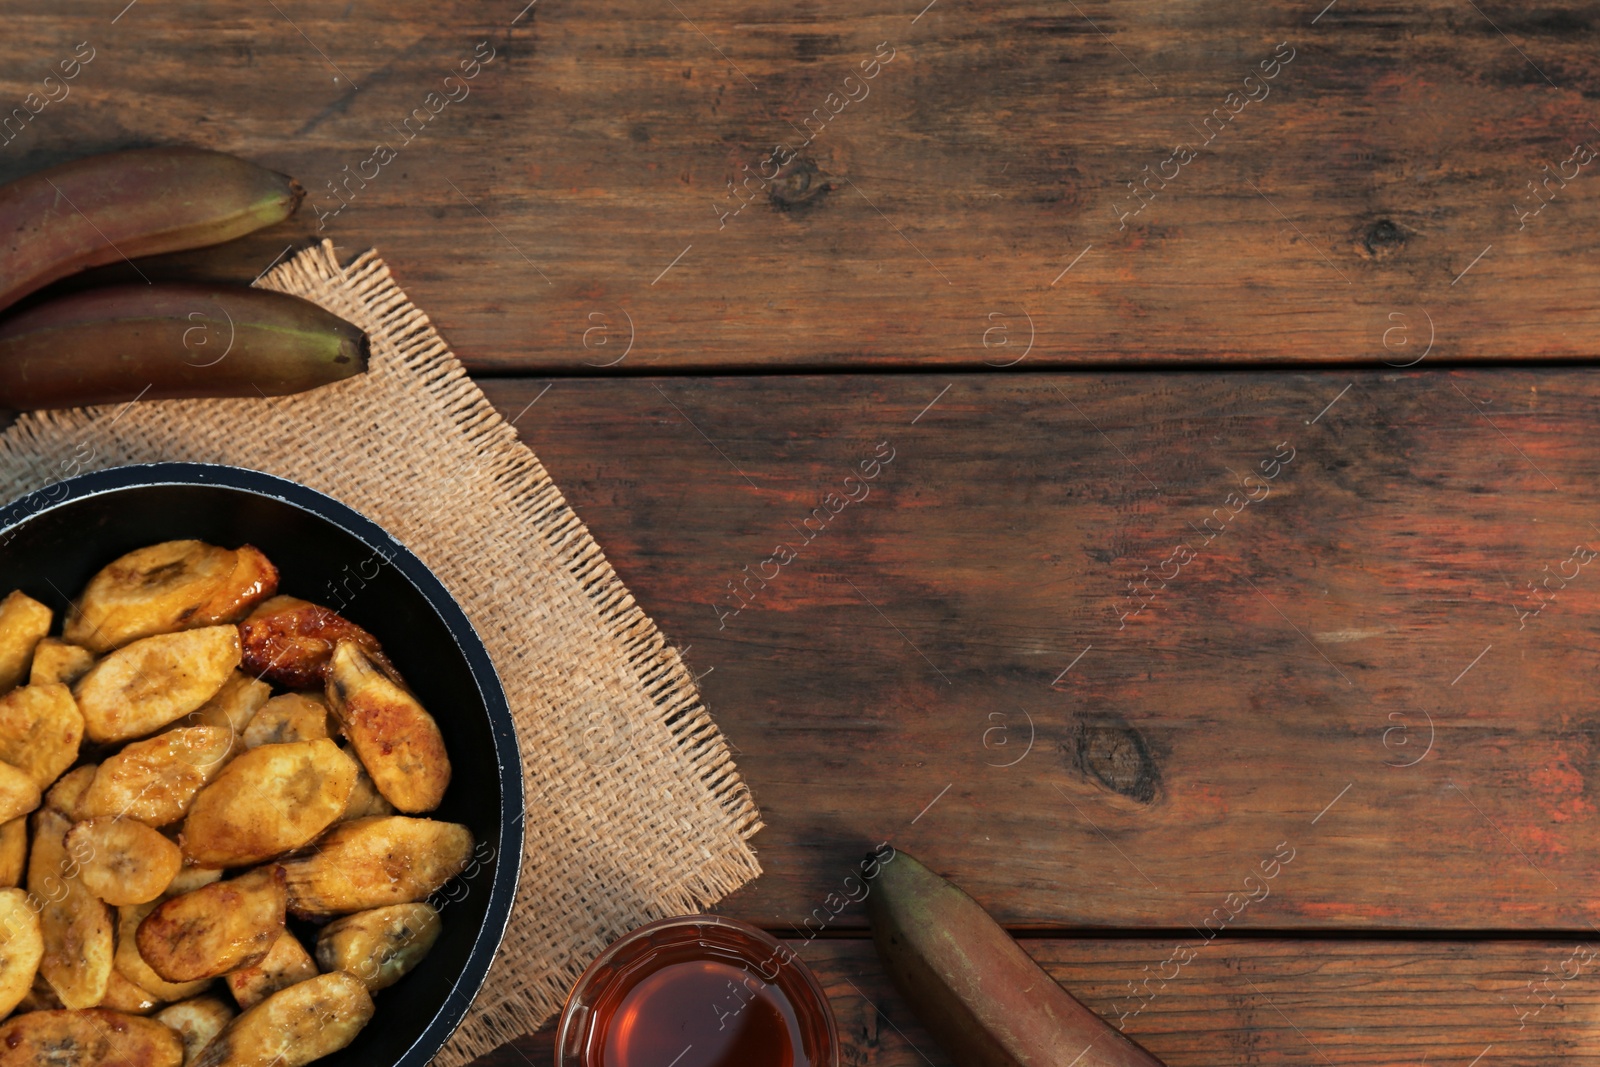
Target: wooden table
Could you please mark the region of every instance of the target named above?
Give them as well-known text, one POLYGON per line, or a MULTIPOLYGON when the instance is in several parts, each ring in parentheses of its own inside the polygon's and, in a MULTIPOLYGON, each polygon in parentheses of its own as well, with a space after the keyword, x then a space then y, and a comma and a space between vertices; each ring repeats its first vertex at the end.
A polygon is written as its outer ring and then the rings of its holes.
MULTIPOLYGON (((170 258, 157 274, 248 279, 296 245, 326 236, 348 254, 375 245, 550 470, 644 606, 687 653, 768 822, 755 841, 767 873, 719 909, 792 938, 832 995, 850 1064, 947 1063, 880 971, 859 910, 827 903, 861 853, 888 839, 967 887, 1073 992, 1171 1064, 1600 1064, 1595 832, 1600 739, 1591 691, 1600 661, 1600 467, 1595 166, 1600 4, 1123 1, 602 3, 61 0, 47 14, 8 12, 0 88, 14 102, 84 41, 93 54, 67 97, 6 132, 0 179, 97 149, 182 140, 232 150, 300 176, 312 192, 301 217, 222 252, 170 258), (477 71, 462 99, 437 96, 463 63, 477 71)), ((548 1064, 547 1032, 522 1039, 484 1062, 548 1064)))

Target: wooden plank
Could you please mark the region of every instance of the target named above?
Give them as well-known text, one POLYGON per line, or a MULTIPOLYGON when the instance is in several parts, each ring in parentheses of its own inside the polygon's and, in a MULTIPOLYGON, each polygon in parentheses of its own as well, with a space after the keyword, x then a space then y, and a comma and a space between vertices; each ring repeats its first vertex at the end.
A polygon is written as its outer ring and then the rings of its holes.
MULTIPOLYGON (((1186 942, 1154 939, 1025 940, 1025 947, 1063 986, 1174 1067, 1206 1067, 1216 1064, 1394 1067, 1447 1063, 1586 1064, 1600 1063, 1600 983, 1595 980, 1592 942, 1530 941, 1471 943, 1265 940, 1252 938, 1186 942)), ((799 950, 828 992, 841 1031, 842 1064, 860 1067, 946 1067, 949 1062, 889 983, 869 942, 857 940, 812 941, 799 950)), ((478 1060, 485 1067, 544 1067, 552 1062, 553 1033, 547 1029, 478 1060)))
POLYGON ((836 906, 854 860, 887 839, 947 873, 1007 923, 1019 927, 1587 930, 1600 853, 1593 847, 1596 746, 1590 685, 1600 612, 1600 579, 1587 557, 1600 542, 1600 448, 1592 431, 1600 387, 1588 371, 1545 369, 1441 372, 1193 373, 489 381, 489 396, 538 453, 645 608, 686 655, 769 824, 755 841, 767 874, 724 904, 727 912, 772 928, 860 929, 860 911, 836 906), (1128 584, 1147 580, 1145 609, 1128 584))
POLYGON ((326 235, 352 253, 375 245, 475 369, 625 374, 696 367, 1073 364, 1153 360, 1277 361, 1568 358, 1594 355, 1600 254, 1588 237, 1600 219, 1591 163, 1574 146, 1597 139, 1587 98, 1600 90, 1596 2, 1362 5, 1276 0, 1234 6, 1091 0, 1065 10, 1031 1, 792 5, 726 0, 683 10, 614 0, 597 5, 453 0, 347 5, 226 0, 204 5, 113 2, 66 0, 47 11, 13 13, 0 54, 0 104, 17 107, 83 39, 97 52, 60 102, 47 104, 0 152, 0 179, 84 152, 138 143, 189 141, 237 151, 299 175, 313 194, 301 219, 222 252, 179 258, 149 271, 251 278, 293 240, 326 235), (446 83, 464 61, 477 77, 446 83))

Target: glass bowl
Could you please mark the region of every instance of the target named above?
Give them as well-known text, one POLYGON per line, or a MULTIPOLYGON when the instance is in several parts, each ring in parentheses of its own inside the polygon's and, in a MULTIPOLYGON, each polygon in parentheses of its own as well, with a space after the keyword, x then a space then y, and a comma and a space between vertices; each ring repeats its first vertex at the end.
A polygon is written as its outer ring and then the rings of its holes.
POLYGON ((839 1067, 837 1027, 826 995, 809 969, 790 948, 754 926, 721 916, 695 915, 660 920, 634 930, 613 943, 586 969, 569 995, 556 1037, 557 1067, 839 1067))

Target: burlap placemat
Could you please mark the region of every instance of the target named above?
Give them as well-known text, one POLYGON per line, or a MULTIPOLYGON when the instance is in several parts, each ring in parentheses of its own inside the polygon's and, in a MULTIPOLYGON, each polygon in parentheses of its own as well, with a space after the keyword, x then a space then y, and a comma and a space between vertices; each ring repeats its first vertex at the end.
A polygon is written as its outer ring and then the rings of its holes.
POLYGON ((304 296, 366 329, 373 341, 370 373, 308 394, 271 399, 148 402, 26 415, 0 436, 0 495, 8 500, 77 471, 163 460, 232 464, 280 475, 335 497, 379 523, 426 563, 458 599, 483 639, 504 683, 518 728, 527 782, 526 846, 519 895, 501 951, 466 1021, 435 1062, 454 1067, 542 1024, 558 1009, 572 980, 611 939, 645 920, 702 909, 761 873, 747 840, 762 824, 757 810, 682 660, 635 602, 534 455, 487 401, 422 313, 409 302, 374 252, 341 267, 329 242, 274 268, 258 285, 304 296))

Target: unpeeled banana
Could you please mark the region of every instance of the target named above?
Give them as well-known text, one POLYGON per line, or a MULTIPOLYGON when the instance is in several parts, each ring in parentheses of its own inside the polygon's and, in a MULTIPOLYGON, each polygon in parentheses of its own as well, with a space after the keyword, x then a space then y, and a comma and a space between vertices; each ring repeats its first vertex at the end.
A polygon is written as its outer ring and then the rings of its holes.
POLYGON ((869 861, 876 868, 867 902, 875 944, 892 979, 953 1061, 966 1067, 1161 1067, 1161 1062, 1063 990, 971 897, 903 852, 869 861))
MULTIPOLYGON (((52 299, 0 320, 0 407, 21 410, 177 398, 277 396, 306 390, 365 372, 368 348, 362 331, 310 302, 280 293, 227 285, 151 284, 90 290, 52 299)), ((115 152, 73 161, 0 187, 0 310, 63 277, 94 266, 222 243, 292 216, 305 192, 293 179, 237 157, 197 148, 165 147, 115 152)))
POLYGON ((168 398, 278 396, 301 391, 363 373, 367 364, 367 338, 358 328, 302 298, 269 290, 184 283, 115 286, 66 295, 0 321, 0 407, 24 410, 168 398))
POLYGON ((305 192, 292 178, 224 153, 188 147, 162 147, 114 152, 79 159, 22 178, 0 188, 0 310, 55 280, 85 269, 136 257, 168 253, 223 243, 288 218, 297 208, 305 192))

